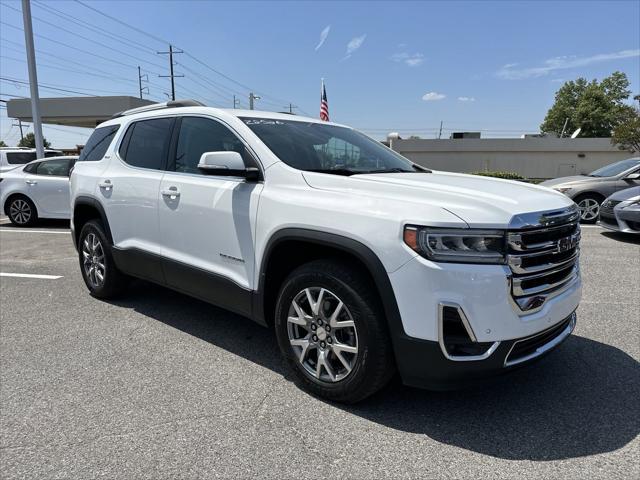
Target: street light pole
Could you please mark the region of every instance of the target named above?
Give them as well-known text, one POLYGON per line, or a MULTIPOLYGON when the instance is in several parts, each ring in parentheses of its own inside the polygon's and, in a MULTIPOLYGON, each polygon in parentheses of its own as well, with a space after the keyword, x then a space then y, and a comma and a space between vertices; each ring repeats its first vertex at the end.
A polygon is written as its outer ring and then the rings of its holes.
POLYGON ((22 0, 23 19, 28 68, 30 87, 33 126, 36 146, 37 158, 45 158, 44 149, 39 99, 38 85, 32 23, 30 4, 30 0, 22 0))

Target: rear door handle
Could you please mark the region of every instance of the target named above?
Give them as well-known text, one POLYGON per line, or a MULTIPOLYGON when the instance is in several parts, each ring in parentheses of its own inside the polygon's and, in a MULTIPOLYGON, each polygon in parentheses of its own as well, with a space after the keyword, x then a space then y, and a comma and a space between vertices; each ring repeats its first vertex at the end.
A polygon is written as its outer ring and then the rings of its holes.
POLYGON ((105 190, 109 190, 113 188, 113 186, 110 180, 108 179, 107 179, 102 182, 101 182, 97 185, 101 188, 104 188, 105 190))
POLYGON ((26 180, 26 183, 29 185, 37 185, 38 182, 34 180, 26 180))
POLYGON ((180 197, 180 193, 177 188, 177 187, 173 186, 168 189, 161 190, 161 194, 166 197, 170 197, 172 199, 176 199, 174 198, 180 197))

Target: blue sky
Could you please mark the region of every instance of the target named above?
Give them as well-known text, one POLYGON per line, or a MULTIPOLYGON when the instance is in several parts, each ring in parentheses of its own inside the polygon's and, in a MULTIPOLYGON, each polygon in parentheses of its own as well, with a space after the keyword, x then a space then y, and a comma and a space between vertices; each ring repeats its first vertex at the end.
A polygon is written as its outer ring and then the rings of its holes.
MULTIPOLYGON (((562 82, 579 77, 601 78, 618 69, 628 74, 634 94, 640 92, 640 2, 591 1, 579 2, 484 2, 319 2, 95 1, 88 4, 158 38, 142 35, 74 1, 43 2, 32 0, 32 14, 50 24, 34 19, 34 32, 50 39, 36 37, 39 83, 93 94, 115 93, 137 95, 137 64, 148 72, 167 74, 167 58, 153 52, 167 48, 159 39, 171 41, 190 55, 176 55, 176 72, 186 76, 176 80, 177 97, 201 97, 208 103, 231 107, 234 91, 247 106, 248 87, 262 94, 256 108, 281 111, 291 101, 302 112, 318 116, 320 77, 326 80, 331 120, 352 125, 380 139, 391 131, 433 139, 442 120, 444 138, 452 131, 482 130, 486 137, 508 137, 536 131, 562 82), (202 61, 238 83, 233 82, 208 69, 194 59, 202 61), (52 39, 86 51, 82 52, 54 43, 52 39), (96 30, 92 31, 72 22, 78 20, 96 30), (117 78, 102 78, 105 73, 117 78)), ((24 41, 19 1, 2 0, 0 8, 0 76, 20 80, 28 79, 23 48, 24 41)), ((87 131, 56 126, 45 128, 45 136, 59 148, 85 142, 87 131)), ((0 138, 13 145, 18 139, 18 132, 0 107, 0 138)), ((160 100, 169 89, 168 80, 150 73, 150 98, 160 100)), ((28 95, 28 87, 4 80, 0 84, 0 98, 7 100, 8 95, 28 95)), ((41 89, 41 96, 71 95, 65 92, 41 89)))

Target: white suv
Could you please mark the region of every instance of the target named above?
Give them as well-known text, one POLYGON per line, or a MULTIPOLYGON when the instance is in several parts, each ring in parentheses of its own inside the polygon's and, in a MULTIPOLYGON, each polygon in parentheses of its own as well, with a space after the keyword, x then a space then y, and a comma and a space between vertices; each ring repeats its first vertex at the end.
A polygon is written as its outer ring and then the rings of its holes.
POLYGON ((554 348, 573 331, 581 290, 579 267, 579 214, 574 203, 561 193, 528 184, 424 169, 350 127, 285 114, 208 108, 186 101, 145 107, 120 114, 95 129, 71 175, 72 228, 84 281, 94 297, 109 298, 125 289, 127 275, 150 280, 225 308, 274 328, 281 350, 299 382, 314 393, 336 401, 356 402, 379 390, 397 370, 406 384, 444 390, 524 364, 554 348))

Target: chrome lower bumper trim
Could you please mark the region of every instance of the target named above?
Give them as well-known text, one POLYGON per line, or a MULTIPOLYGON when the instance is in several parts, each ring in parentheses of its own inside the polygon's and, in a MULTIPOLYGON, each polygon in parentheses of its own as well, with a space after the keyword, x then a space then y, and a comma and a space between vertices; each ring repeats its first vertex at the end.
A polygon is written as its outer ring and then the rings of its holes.
POLYGON ((562 342, 567 337, 572 333, 575 327, 577 319, 575 311, 571 316, 571 319, 569 323, 562 332, 547 343, 539 347, 533 352, 525 356, 509 362, 509 358, 515 346, 519 343, 532 339, 545 333, 544 331, 526 338, 515 341, 505 358, 505 362, 504 366, 508 367, 522 363, 533 359, 552 349, 562 342))

